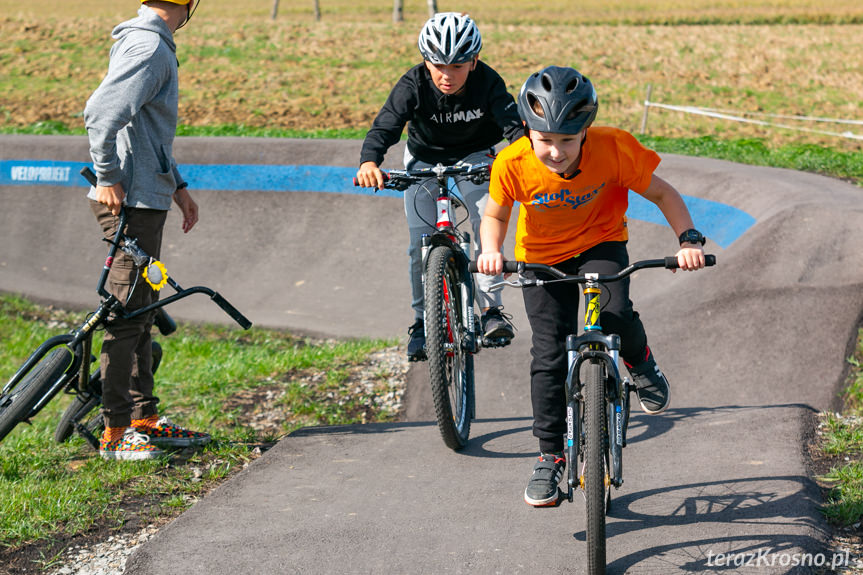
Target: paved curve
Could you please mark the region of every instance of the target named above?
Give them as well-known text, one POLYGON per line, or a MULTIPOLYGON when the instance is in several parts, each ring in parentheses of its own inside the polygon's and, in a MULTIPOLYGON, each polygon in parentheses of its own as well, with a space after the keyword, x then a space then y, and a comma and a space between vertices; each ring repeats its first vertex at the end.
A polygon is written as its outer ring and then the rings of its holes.
MULTIPOLYGON (((817 510, 818 490, 808 476, 800 440, 811 431, 813 411, 835 407, 849 349, 863 306, 863 191, 849 184, 813 175, 668 155, 658 170, 686 194, 731 205, 753 216, 756 224, 724 249, 711 243, 721 265, 693 275, 647 270, 633 280, 634 298, 648 328, 651 343, 674 388, 672 409, 660 417, 634 416, 625 461, 626 484, 616 492, 608 528, 610 573, 692 573, 724 569, 715 561, 744 560, 747 553, 761 554, 760 567, 734 567, 734 573, 811 572, 794 566, 803 553, 824 553, 825 527, 817 510)), ((313 428, 298 431, 168 525, 129 559, 127 574, 163 573, 581 573, 585 555, 582 502, 534 510, 520 500, 537 446, 530 432, 527 372, 529 331, 518 294, 510 289, 504 299, 520 330, 511 348, 484 351, 477 357, 478 411, 469 447, 457 454, 444 447, 435 428, 423 369, 411 370, 407 420, 398 424, 313 428)), ((409 320, 402 207, 397 199, 335 194, 198 191, 203 221, 191 235, 181 239, 176 213, 169 218, 164 260, 183 286, 198 281, 217 288, 257 323, 341 336, 402 334, 409 320)), ((0 290, 24 292, 43 299, 89 305, 102 250, 91 245, 94 232, 79 188, 0 185, 0 290)), ((180 139, 176 151, 182 164, 321 164, 351 166, 358 155, 358 142, 334 142, 180 139)), ((0 159, 86 160, 86 147, 79 138, 0 138, 0 159)), ((654 224, 633 221, 632 259, 665 255, 675 249, 671 232, 654 224)), ((204 299, 171 307, 180 318, 220 320, 219 310, 204 299)))

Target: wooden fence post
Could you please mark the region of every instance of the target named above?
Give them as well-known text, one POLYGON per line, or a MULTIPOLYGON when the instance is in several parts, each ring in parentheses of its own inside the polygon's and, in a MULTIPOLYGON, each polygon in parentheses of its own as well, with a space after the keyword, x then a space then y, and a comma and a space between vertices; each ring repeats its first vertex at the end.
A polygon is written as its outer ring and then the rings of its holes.
POLYGON ((398 23, 403 21, 403 0, 394 0, 392 18, 394 23, 398 23))
POLYGON ((652 89, 652 85, 648 83, 646 95, 644 103, 644 109, 641 124, 640 134, 645 134, 646 130, 648 114, 652 89))

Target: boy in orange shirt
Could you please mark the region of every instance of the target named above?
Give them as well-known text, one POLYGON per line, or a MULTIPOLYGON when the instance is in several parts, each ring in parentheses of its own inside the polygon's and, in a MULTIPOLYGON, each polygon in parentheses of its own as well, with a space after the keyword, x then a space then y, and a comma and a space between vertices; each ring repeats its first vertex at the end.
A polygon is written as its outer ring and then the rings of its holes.
MULTIPOLYGON (((653 173, 661 160, 656 153, 641 146, 631 134, 615 128, 590 127, 597 114, 597 95, 590 81, 575 69, 550 66, 528 77, 518 96, 519 113, 525 124, 525 136, 501 151, 493 165, 488 199, 481 226, 482 252, 477 260, 479 272, 494 275, 502 273, 503 261, 501 248, 514 202, 521 203, 514 254, 519 261, 552 265, 569 274, 614 274, 628 265, 626 212, 630 188, 658 206, 679 238, 678 264, 682 270, 696 270, 704 267, 703 237, 696 229, 680 195, 670 184, 653 173)), ((532 332, 531 394, 534 418, 533 433, 539 440, 540 456, 524 494, 526 503, 536 506, 555 504, 565 463, 563 452, 565 428, 566 335, 577 331, 580 287, 566 282, 524 288, 523 297, 532 332)), ((606 285, 607 300, 603 306, 599 322, 610 332, 621 335, 621 355, 633 377, 642 409, 649 414, 659 414, 669 406, 669 383, 656 364, 640 320, 629 297, 629 279, 606 285)))

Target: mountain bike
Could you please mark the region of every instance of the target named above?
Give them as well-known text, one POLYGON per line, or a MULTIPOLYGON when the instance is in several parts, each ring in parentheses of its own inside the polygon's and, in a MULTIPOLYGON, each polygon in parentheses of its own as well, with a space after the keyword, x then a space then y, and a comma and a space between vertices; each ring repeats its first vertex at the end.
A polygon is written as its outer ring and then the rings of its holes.
MULTIPOLYGON (((158 313, 163 307, 194 294, 201 293, 208 295, 216 304, 244 329, 249 329, 252 323, 221 295, 208 287, 198 286, 183 289, 168 273, 163 264, 146 254, 137 243, 136 239, 125 234, 127 215, 121 208, 117 232, 112 240, 103 240, 111 244, 97 286, 100 302, 97 308, 86 317, 81 324, 69 333, 49 338, 38 347, 5 385, 0 393, 0 440, 6 437, 19 422, 29 423, 60 391, 76 395, 76 399, 65 411, 55 431, 55 440, 63 441, 74 431, 83 436, 94 448, 98 450, 98 439, 94 433, 101 424, 101 417, 91 417, 91 412, 101 404, 101 375, 98 369, 91 373, 92 363, 96 360, 91 354, 93 334, 114 318, 131 319, 153 311, 157 311, 155 323, 163 333, 168 333, 176 327, 167 315, 158 313), (109 273, 118 249, 127 254, 154 290, 168 284, 177 292, 144 307, 130 311, 125 309, 123 303, 105 288, 109 273)), ((161 348, 156 344, 153 349, 154 371, 161 359, 161 348)), ((89 168, 84 168, 81 173, 94 186, 96 177, 89 168)))
POLYGON ((480 318, 475 309, 475 285, 468 267, 471 257, 471 233, 458 229, 469 217, 466 206, 455 191, 457 182, 466 178, 476 185, 488 181, 491 167, 486 163, 473 164, 458 163, 451 166, 437 165, 430 168, 391 171, 386 174, 384 187, 402 191, 417 183, 436 199, 436 222, 425 222, 436 231, 422 237, 423 282, 425 303, 424 320, 431 387, 437 422, 444 443, 453 450, 461 449, 468 441, 471 422, 475 415, 474 374, 474 356, 484 346, 497 346, 499 342, 483 342, 480 318), (464 210, 465 215, 459 219, 456 210, 464 210))
MULTIPOLYGON (((567 491, 564 497, 572 503, 576 489, 581 489, 586 502, 586 535, 588 550, 588 574, 601 575, 606 573, 606 516, 611 504, 611 488, 619 489, 623 483, 622 449, 626 446, 626 436, 630 412, 630 393, 637 389, 627 378, 622 377, 619 367, 620 335, 603 333, 599 322, 601 297, 603 284, 622 280, 638 270, 649 268, 678 269, 677 257, 638 261, 611 275, 589 273, 582 276, 570 275, 548 265, 510 261, 504 262, 504 273, 518 273, 518 280, 507 280, 494 285, 515 287, 540 286, 556 282, 582 283, 585 308, 584 327, 581 335, 569 334, 566 339, 568 366, 566 381, 566 427, 567 491), (538 272, 551 279, 523 276, 525 272, 538 272)), ((715 265, 715 255, 706 255, 706 266, 715 265)), ((469 268, 476 272, 476 262, 471 262, 469 268)))

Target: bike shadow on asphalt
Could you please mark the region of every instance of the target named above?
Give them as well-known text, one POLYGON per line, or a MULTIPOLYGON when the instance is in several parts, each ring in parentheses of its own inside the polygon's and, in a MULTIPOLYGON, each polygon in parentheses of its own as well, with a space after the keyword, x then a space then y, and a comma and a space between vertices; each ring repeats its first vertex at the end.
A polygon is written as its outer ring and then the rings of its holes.
MULTIPOLYGON (((726 533, 734 533, 736 526, 746 525, 749 532, 755 529, 767 532, 678 541, 674 543, 646 547, 609 563, 609 573, 648 572, 663 565, 667 568, 664 572, 681 572, 690 573, 735 570, 756 563, 747 563, 753 554, 756 561, 761 555, 761 567, 794 568, 793 562, 801 560, 801 554, 825 554, 826 526, 815 516, 802 516, 799 512, 801 505, 816 508, 821 503, 817 485, 807 476, 789 475, 785 476, 764 476, 701 482, 646 490, 612 499, 605 535, 612 549, 614 537, 637 532, 662 533, 678 532, 696 534, 707 524, 727 524, 726 533), (801 534, 801 530, 812 532, 812 536, 801 534), (723 565, 731 557, 735 562, 723 565)), ((577 540, 585 540, 584 530, 572 535, 577 540)), ((782 569, 783 574, 797 571, 782 569)))
POLYGON ((708 538, 677 542, 649 547, 614 560, 608 563, 606 572, 610 575, 636 572, 640 573, 689 574, 710 572, 798 574, 831 573, 836 571, 823 571, 814 569, 831 567, 833 564, 847 566, 849 559, 847 554, 826 549, 824 544, 816 538, 803 535, 763 534, 708 538))

